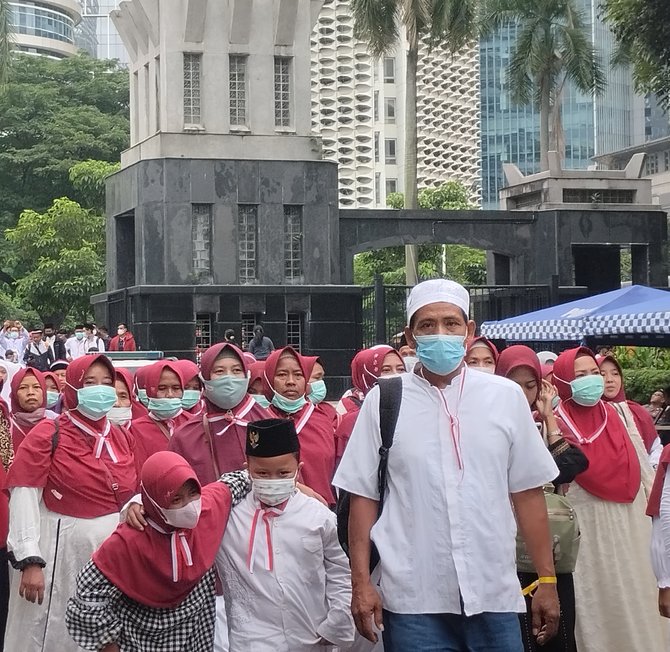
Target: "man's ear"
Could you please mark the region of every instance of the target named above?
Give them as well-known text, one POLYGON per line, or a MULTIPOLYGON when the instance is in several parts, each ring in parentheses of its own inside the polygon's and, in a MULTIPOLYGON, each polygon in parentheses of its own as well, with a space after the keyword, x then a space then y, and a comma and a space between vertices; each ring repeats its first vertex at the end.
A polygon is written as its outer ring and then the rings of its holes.
POLYGON ((416 340, 414 336, 410 327, 407 325, 404 329, 404 334, 408 345, 412 348, 416 350, 416 340))
POLYGON ((470 343, 475 337, 476 328, 476 324, 474 320, 469 320, 467 323, 466 337, 465 342, 466 346, 470 344, 470 343))

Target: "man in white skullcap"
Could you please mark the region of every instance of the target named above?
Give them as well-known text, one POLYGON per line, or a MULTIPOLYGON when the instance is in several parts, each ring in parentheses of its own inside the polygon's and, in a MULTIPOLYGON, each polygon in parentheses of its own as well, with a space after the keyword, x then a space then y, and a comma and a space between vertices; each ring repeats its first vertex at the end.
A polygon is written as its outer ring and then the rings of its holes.
POLYGON ((413 373, 402 374, 402 399, 393 443, 388 456, 388 486, 382 514, 377 522, 379 495, 377 475, 381 442, 379 424, 379 388, 374 388, 366 398, 333 483, 351 494, 349 541, 353 591, 352 610, 360 634, 375 642, 382 631, 385 652, 519 652, 523 650, 517 613, 526 611, 515 567, 516 518, 539 577, 533 604, 533 632, 540 644, 556 634, 560 614, 543 487, 558 475, 558 470, 538 433, 521 388, 507 379, 470 370, 464 365, 465 346, 474 337, 475 325, 469 318, 469 292, 452 281, 436 278, 413 287, 407 302, 406 342, 416 348, 419 361, 413 373), (371 584, 369 566, 371 543, 375 544, 381 559, 381 586, 371 584))

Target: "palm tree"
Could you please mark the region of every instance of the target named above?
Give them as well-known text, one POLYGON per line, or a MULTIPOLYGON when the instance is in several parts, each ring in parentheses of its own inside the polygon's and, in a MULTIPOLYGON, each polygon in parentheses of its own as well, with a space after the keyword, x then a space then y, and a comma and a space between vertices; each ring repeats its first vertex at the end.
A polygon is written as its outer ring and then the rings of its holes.
POLYGON ((518 26, 517 39, 508 67, 508 79, 513 101, 520 104, 527 104, 534 100, 540 109, 540 162, 542 171, 548 169, 548 151, 556 151, 563 155, 561 108, 562 91, 566 82, 570 81, 583 93, 595 95, 603 91, 606 81, 600 59, 590 39, 584 15, 578 8, 575 0, 486 0, 483 24, 488 29, 515 22, 518 26))
MULTIPOLYGON (((405 209, 418 209, 417 170, 417 144, 416 93, 417 73, 421 42, 426 41, 429 48, 445 47, 451 52, 455 52, 476 36, 476 0, 351 0, 351 11, 354 18, 355 37, 367 42, 370 54, 377 58, 394 51, 403 44, 403 33, 407 44, 406 65, 405 118, 405 162, 404 185, 405 209)), ((407 245, 406 250, 406 283, 411 286, 417 283, 417 260, 416 245, 407 245)))
POLYGON ((0 0, 0 86, 4 86, 8 80, 11 64, 12 36, 13 32, 11 11, 9 0, 0 0))

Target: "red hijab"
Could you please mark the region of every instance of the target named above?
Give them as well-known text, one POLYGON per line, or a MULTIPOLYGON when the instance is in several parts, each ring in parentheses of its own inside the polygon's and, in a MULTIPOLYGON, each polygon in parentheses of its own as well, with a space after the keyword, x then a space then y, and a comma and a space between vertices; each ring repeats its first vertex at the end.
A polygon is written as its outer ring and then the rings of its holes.
POLYGON ((54 449, 54 422, 46 419, 32 429, 19 448, 9 472, 7 486, 43 488, 43 500, 49 511, 80 518, 93 518, 118 512, 136 491, 137 483, 131 439, 124 430, 108 422, 106 417, 95 422, 77 411, 77 389, 83 388, 83 380, 90 367, 97 362, 105 365, 113 379, 115 370, 106 355, 98 354, 79 357, 69 365, 66 374, 66 385, 63 391, 68 411, 58 417, 58 438, 54 449))
POLYGON ((265 368, 265 361, 257 361, 250 366, 250 377, 249 386, 251 387, 256 381, 260 380, 262 381, 265 368))
POLYGON ((640 488, 641 474, 639 461, 634 446, 622 421, 614 408, 601 400, 593 407, 580 406, 573 400, 570 382, 575 379, 575 362, 578 357, 589 356, 595 361, 595 355, 587 348, 579 347, 562 352, 554 364, 554 383, 561 399, 557 414, 563 422, 561 429, 566 439, 579 446, 590 462, 588 469, 577 476, 576 482, 591 494, 608 502, 632 503, 640 488))
POLYGON ((351 363, 351 371, 353 384, 354 388, 366 395, 377 382, 381 374, 384 360, 386 356, 391 353, 395 353, 402 362, 401 356, 391 346, 385 345, 378 345, 371 348, 362 350, 356 354, 351 363))
POLYGON ((499 376, 506 377, 514 370, 521 367, 526 367, 531 370, 537 383, 537 387, 538 397, 541 390, 542 375, 540 363, 536 353, 531 349, 524 345, 514 345, 507 348, 499 355, 495 354, 497 359, 495 374, 499 376))
POLYGON ((299 354, 296 350, 289 346, 279 349, 275 349, 265 361, 265 366, 263 374, 263 394, 271 402, 275 394, 274 386, 273 385, 277 367, 281 358, 285 355, 291 354, 296 359, 305 379, 305 389, 304 394, 307 395, 308 391, 308 386, 309 376, 304 357, 299 354))
POLYGON ((46 400, 46 386, 44 375, 38 370, 31 368, 21 368, 13 377, 11 381, 11 430, 13 449, 16 451, 27 435, 32 429, 45 418, 46 400), (21 406, 18 399, 18 390, 25 377, 29 375, 33 375, 38 382, 42 391, 43 399, 41 405, 31 412, 26 412, 21 406))
POLYGON ((128 391, 131 403, 131 412, 133 420, 148 414, 147 410, 141 403, 137 397, 135 390, 134 380, 132 375, 126 368, 115 368, 115 374, 116 380, 124 383, 128 391))
MULTIPOLYGON (((186 359, 181 359, 175 362, 180 369, 183 380, 184 388, 186 390, 186 385, 194 379, 197 379, 200 390, 202 390, 202 383, 199 377, 200 369, 193 361, 186 359)), ((187 414, 198 415, 202 413, 204 409, 204 402, 201 395, 200 399, 193 407, 183 410, 187 414)))
POLYGON ((611 399, 604 396, 603 399, 605 402, 618 403, 627 403, 633 416, 636 427, 644 443, 648 453, 651 451, 652 447, 658 436, 653 420, 648 412, 639 404, 626 398, 623 377, 623 369, 617 360, 612 356, 606 356, 599 359, 598 363, 601 368, 604 362, 608 361, 614 364, 618 370, 621 380, 621 387, 619 393, 611 399))
POLYGON ((166 451, 153 454, 144 464, 141 475, 143 504, 149 525, 141 533, 122 523, 93 555, 92 560, 105 577, 129 598, 149 607, 173 609, 183 602, 214 564, 230 512, 231 498, 229 488, 220 482, 202 488, 193 470, 182 456, 166 451), (189 480, 195 482, 201 491, 202 507, 196 528, 178 530, 167 524, 162 515, 150 499, 163 508, 169 508, 171 497, 189 480), (189 548, 192 564, 188 564, 185 546, 189 548))
POLYGON ((45 384, 47 379, 51 379, 54 384, 55 384, 58 391, 60 392, 62 388, 61 387, 60 379, 58 377, 55 373, 48 371, 46 372, 42 372, 43 377, 45 381, 45 384))
POLYGON ((174 372, 177 376, 183 389, 185 381, 181 368, 177 361, 173 361, 161 360, 147 367, 143 377, 144 386, 147 392, 147 396, 151 398, 157 398, 157 393, 163 371, 168 370, 174 372))
MULTIPOLYGON (((475 338, 468 344, 466 355, 477 345, 484 344, 491 352, 495 363, 497 364, 500 353, 494 344, 487 338, 482 336, 475 338)), ((525 366, 523 365, 516 365, 519 366, 525 366)))

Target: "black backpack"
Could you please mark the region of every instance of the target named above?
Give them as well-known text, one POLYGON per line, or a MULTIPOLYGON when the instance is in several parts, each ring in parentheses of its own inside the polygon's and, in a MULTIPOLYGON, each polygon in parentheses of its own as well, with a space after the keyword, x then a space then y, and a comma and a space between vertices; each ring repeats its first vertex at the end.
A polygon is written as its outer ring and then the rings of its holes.
MULTIPOLYGON (((379 496, 377 519, 381 516, 387 488, 388 453, 392 446, 402 398, 402 377, 393 377, 379 382, 380 395, 379 400, 379 417, 381 441, 379 452, 378 480, 379 496)), ((336 508, 338 539, 346 554, 349 555, 348 538, 348 530, 350 506, 350 494, 345 491, 340 491, 338 497, 336 508)), ((371 573, 379 561, 379 554, 373 543, 371 551, 370 566, 371 573)))

